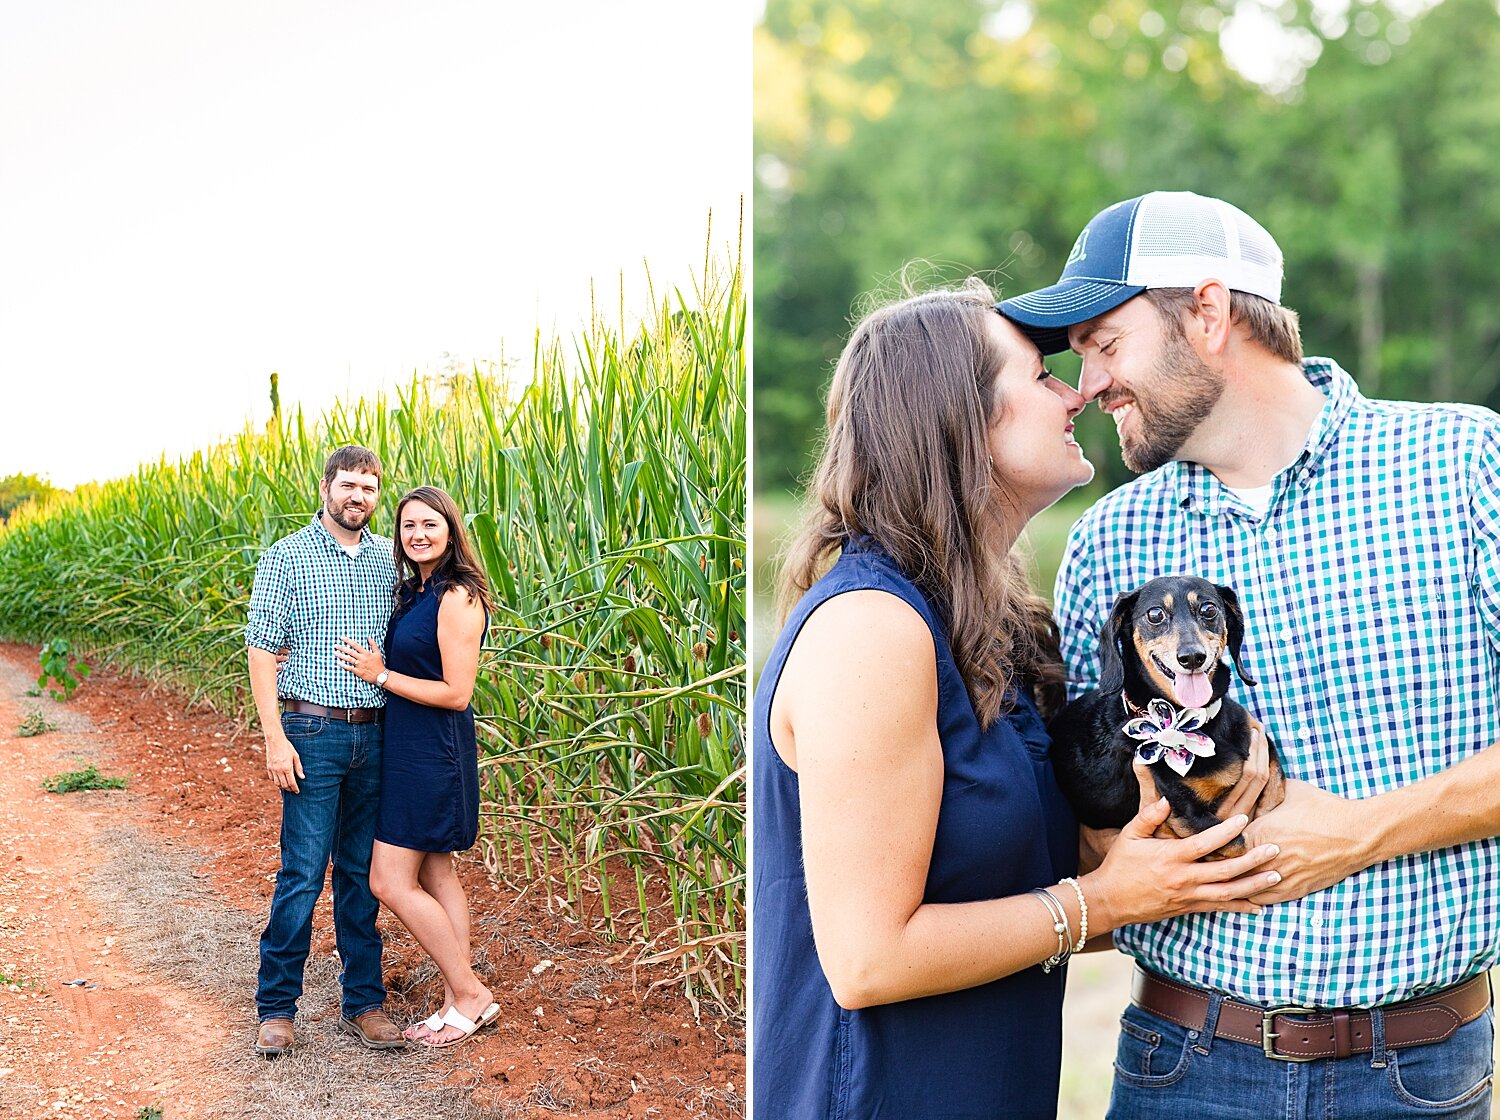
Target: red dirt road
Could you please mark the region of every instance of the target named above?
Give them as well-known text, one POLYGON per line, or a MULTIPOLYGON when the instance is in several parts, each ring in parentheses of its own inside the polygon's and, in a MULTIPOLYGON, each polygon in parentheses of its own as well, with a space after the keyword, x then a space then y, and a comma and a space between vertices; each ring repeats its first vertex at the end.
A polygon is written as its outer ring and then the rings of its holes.
MULTIPOLYGON (((137 1117, 143 1108, 161 1106, 167 1118, 259 1115, 313 1068, 247 1058, 254 1031, 254 941, 267 915, 277 858, 278 804, 261 764, 260 738, 211 713, 186 713, 179 698, 109 672, 98 672, 66 706, 21 695, 35 675, 35 648, 0 645, 0 798, 9 818, 0 829, 0 1116, 137 1117), (195 924, 233 933, 233 953, 218 951, 205 968, 165 955, 143 930, 164 913, 173 917, 180 940, 192 941, 195 924), (43 777, 76 768, 79 758, 129 780, 128 790, 54 795, 40 790, 43 777), (172 887, 115 857, 134 847, 180 853, 186 887, 172 887), (37 738, 19 738, 15 729, 34 706, 61 727, 37 738), (101 867, 115 877, 100 887, 101 867)), ((575 919, 537 882, 484 870, 476 850, 460 858, 460 870, 474 913, 476 960, 502 1007, 500 1024, 454 1052, 379 1056, 397 1065, 350 1067, 350 1077, 399 1079, 417 1102, 424 1084, 461 1099, 465 1114, 501 1118, 555 1114, 719 1120, 744 1113, 743 1022, 714 1017, 706 1004, 700 1020, 674 986, 649 989, 665 972, 630 967, 641 946, 609 941, 587 910, 575 919)), ((389 1010, 401 1017, 426 1015, 441 989, 426 957, 391 915, 381 913, 389 1010)), ((366 1063, 372 1059, 336 1030, 338 1017, 305 998, 296 1029, 320 1054, 366 1063)), ((327 890, 315 921, 309 976, 337 971, 327 890)), ((319 1087, 286 1115, 323 1115, 318 1099, 336 1105, 336 1093, 319 1087)))
POLYGON ((80 887, 99 861, 91 840, 131 795, 121 792, 100 792, 63 798, 40 791, 43 777, 73 768, 80 736, 66 728, 32 740, 13 736, 24 711, 7 688, 0 696, 0 800, 10 817, 0 834, 0 972, 5 980, 0 1002, 0 1116, 136 1115, 142 1107, 179 1095, 184 1086, 207 1084, 218 1039, 230 1030, 231 1016, 200 994, 160 983, 128 962, 120 936, 80 887), (163 1048, 153 1040, 169 1022, 173 1045, 163 1048))

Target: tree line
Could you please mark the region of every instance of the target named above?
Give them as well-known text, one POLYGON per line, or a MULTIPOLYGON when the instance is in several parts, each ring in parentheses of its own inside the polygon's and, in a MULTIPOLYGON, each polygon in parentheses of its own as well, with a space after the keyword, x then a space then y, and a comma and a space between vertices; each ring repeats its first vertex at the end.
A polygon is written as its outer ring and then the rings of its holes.
MULTIPOLYGON (((918 286, 979 272, 1005 295, 1054 282, 1076 233, 1103 205, 1155 189, 1185 189, 1226 198, 1254 216, 1275 235, 1287 259, 1283 302, 1300 312, 1307 351, 1340 360, 1368 395, 1500 405, 1500 271, 1492 256, 1500 234, 1500 19, 1493 0, 1448 0, 1412 15, 1412 4, 1354 3, 1343 13, 1296 0, 1264 9, 1282 23, 1275 57, 1254 58, 1271 77, 1253 83, 1228 62, 1221 42, 1237 5, 1230 0, 1105 0, 768 0, 755 40, 755 436, 757 489, 793 488, 809 467, 828 376, 862 300, 897 295, 914 273, 918 286)), ((1105 420, 1091 409, 1083 432, 1105 488, 1126 479, 1105 420)), ((1056 368, 1076 376, 1076 363, 1065 355, 1056 368)))

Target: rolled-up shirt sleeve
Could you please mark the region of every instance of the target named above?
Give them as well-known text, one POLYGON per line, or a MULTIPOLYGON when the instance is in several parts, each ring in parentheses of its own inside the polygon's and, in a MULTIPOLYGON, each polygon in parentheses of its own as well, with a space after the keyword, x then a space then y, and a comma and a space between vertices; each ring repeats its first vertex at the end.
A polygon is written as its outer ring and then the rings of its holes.
POLYGON ((291 625, 292 601, 287 559, 282 549, 273 546, 264 553, 258 562, 250 602, 245 637, 247 647, 258 648, 274 653, 288 646, 291 625))

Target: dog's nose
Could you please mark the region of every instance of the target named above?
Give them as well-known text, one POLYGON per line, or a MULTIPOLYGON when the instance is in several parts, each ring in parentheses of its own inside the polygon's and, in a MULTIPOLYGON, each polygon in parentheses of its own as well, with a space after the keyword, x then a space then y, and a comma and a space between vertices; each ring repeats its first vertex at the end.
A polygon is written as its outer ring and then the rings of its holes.
POLYGON ((1178 651, 1177 660, 1184 670, 1191 672, 1195 672, 1201 669, 1207 661, 1207 654, 1202 651, 1178 651))

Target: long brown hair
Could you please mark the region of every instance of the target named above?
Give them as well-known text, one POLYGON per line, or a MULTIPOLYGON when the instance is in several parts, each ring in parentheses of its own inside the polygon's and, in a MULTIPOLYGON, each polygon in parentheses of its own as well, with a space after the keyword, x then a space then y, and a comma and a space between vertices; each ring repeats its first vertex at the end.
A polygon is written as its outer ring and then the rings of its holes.
POLYGON ((394 551, 399 580, 397 592, 398 602, 408 600, 422 582, 419 568, 406 554, 402 545, 400 528, 404 506, 413 501, 420 501, 439 512, 447 524, 449 536, 447 549, 432 572, 432 580, 465 589, 471 602, 478 599, 487 613, 493 613, 493 605, 483 571, 475 557, 464 528, 462 515, 452 498, 443 490, 430 486, 419 486, 405 493, 397 503, 394 525, 394 551))
POLYGON ((829 391, 826 436, 808 494, 809 520, 785 554, 779 595, 782 620, 856 534, 873 538, 927 596, 947 627, 948 641, 982 727, 988 728, 1009 706, 1007 698, 1017 677, 1027 680, 1045 716, 1062 706, 1063 678, 1056 627, 1046 603, 1031 590, 1023 561, 1007 546, 1021 527, 1009 510, 1016 508, 990 465, 987 434, 1003 409, 994 389, 1003 358, 991 332, 994 297, 983 283, 974 278, 960 288, 913 295, 872 312, 856 326, 838 362, 829 391))

